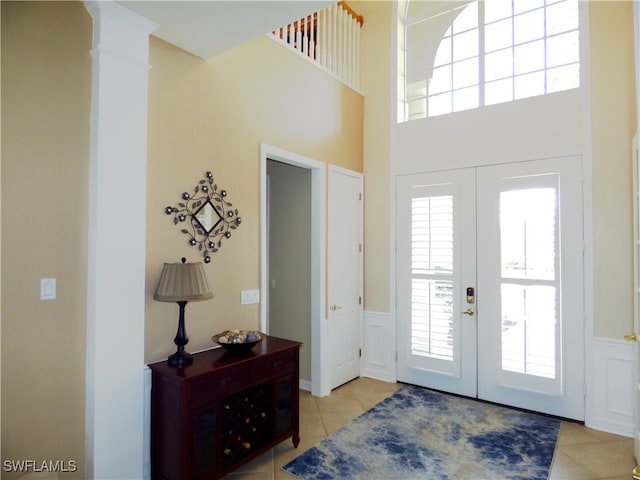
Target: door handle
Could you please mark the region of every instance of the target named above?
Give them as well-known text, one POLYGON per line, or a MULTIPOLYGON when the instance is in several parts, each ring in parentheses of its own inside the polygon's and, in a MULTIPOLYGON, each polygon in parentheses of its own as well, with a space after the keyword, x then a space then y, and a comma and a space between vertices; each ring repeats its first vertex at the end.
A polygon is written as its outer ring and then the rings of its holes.
POLYGON ((628 334, 624 335, 624 339, 629 342, 637 342, 639 339, 638 335, 635 333, 631 333, 633 334, 628 334))
POLYGON ((460 312, 463 314, 464 314, 472 316, 474 315, 475 311, 473 308, 468 308, 467 310, 460 312))
POLYGON ((334 311, 339 310, 343 307, 339 306, 338 306, 334 304, 333 304, 329 307, 331 311, 334 311))

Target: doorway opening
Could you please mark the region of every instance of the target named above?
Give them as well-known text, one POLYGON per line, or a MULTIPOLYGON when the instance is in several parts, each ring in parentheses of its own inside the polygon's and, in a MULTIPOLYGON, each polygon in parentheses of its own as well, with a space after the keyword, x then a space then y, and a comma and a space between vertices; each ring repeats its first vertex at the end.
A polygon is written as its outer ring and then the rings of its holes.
POLYGON ((301 389, 310 390, 314 396, 327 396, 330 392, 326 363, 326 343, 327 335, 325 318, 326 288, 326 228, 325 224, 326 208, 326 169, 324 163, 289 152, 267 144, 261 144, 260 222, 261 226, 260 257, 260 327, 265 333, 303 341, 305 345, 301 351, 301 389), (300 295, 286 287, 302 274, 296 289, 308 290, 300 295), (296 204, 294 209, 275 209, 284 203, 296 204), (294 247, 296 252, 287 258, 286 250, 294 247), (305 239, 296 244, 296 236, 305 239), (295 233, 291 229, 294 224, 298 224, 295 233), (297 261, 306 265, 296 265, 297 261), (274 247, 273 242, 281 243, 274 247))

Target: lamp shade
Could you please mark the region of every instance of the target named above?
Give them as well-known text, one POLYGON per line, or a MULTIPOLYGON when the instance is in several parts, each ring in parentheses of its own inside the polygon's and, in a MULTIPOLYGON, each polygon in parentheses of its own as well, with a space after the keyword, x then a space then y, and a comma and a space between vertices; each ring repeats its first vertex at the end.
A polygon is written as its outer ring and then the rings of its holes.
POLYGON ((202 262, 194 263, 178 263, 164 263, 154 295, 154 300, 165 302, 198 301, 214 298, 210 286, 208 280, 205 274, 202 262))

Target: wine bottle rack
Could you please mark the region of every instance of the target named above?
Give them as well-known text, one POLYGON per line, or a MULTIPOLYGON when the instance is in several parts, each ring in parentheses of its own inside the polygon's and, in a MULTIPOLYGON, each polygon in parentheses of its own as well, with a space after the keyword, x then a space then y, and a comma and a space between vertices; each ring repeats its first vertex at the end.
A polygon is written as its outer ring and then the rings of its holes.
POLYGON ((272 401, 273 395, 271 383, 264 383, 222 399, 221 418, 222 416, 221 437, 222 461, 224 465, 234 463, 251 452, 259 449, 268 444, 273 435, 272 401))

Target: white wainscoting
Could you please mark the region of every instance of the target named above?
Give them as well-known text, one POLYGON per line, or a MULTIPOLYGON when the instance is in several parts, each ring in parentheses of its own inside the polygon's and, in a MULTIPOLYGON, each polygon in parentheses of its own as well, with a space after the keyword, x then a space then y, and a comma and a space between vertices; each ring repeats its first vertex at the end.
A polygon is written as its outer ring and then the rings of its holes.
POLYGON ((586 413, 585 424, 591 428, 630 437, 633 435, 633 344, 622 341, 607 339, 593 338, 591 348, 591 363, 586 370, 587 378, 586 413))
MULTIPOLYGON (((633 437, 633 345, 627 342, 609 339, 595 338, 590 343, 590 354, 586 356, 590 361, 585 370, 587 387, 586 398, 586 413, 585 424, 592 428, 629 437, 633 437)), ((390 314, 366 311, 364 316, 362 367, 361 374, 362 376, 390 382, 396 382, 395 350, 396 346, 396 332, 390 314)))
POLYGON ((385 313, 365 311, 364 316, 362 366, 362 376, 384 381, 391 382, 396 382, 396 367, 395 362, 396 340, 395 326, 389 313, 385 313))

